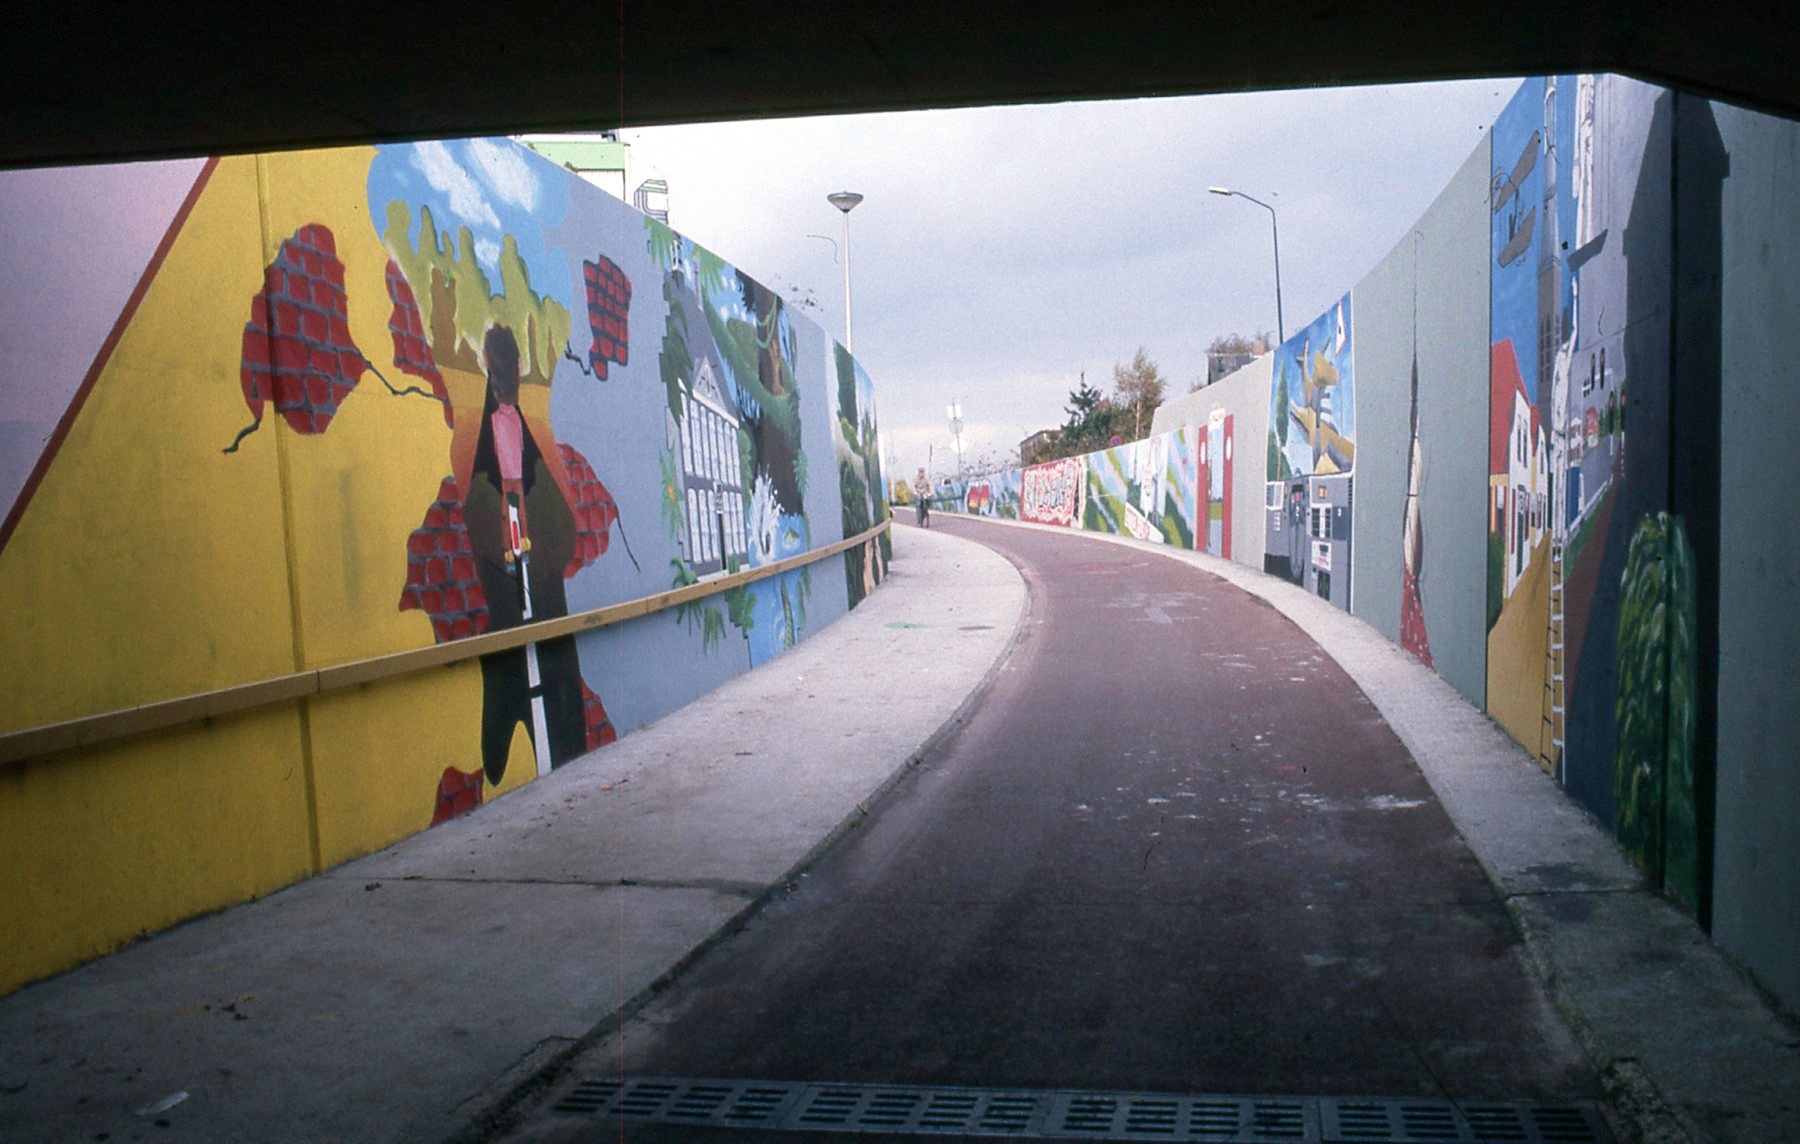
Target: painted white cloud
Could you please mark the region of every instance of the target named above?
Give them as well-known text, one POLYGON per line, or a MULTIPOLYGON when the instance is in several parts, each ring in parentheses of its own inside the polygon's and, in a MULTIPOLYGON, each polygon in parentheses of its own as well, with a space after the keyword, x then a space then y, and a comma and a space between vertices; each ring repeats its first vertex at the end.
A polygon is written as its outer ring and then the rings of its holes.
POLYGON ((442 142, 430 141, 414 146, 411 161, 435 190, 446 196, 450 212, 469 224, 496 230, 500 229, 499 218, 485 198, 480 184, 455 159, 448 148, 442 142))
POLYGON ((538 181, 524 157, 517 149, 500 144, 488 139, 478 138, 469 142, 470 154, 493 192, 503 201, 528 211, 535 207, 540 189, 538 181))
POLYGON ((491 273, 498 275, 501 245, 498 241, 487 238, 477 238, 474 242, 474 249, 478 262, 491 273))

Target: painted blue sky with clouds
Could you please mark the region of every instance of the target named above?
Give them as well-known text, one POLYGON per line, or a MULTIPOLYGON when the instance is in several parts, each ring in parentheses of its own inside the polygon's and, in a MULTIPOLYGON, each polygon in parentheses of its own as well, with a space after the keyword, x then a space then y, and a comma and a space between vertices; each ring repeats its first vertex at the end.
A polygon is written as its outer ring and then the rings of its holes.
POLYGON ((569 256, 546 243, 545 232, 561 221, 567 210, 568 180, 552 163, 507 139, 478 138, 381 146, 369 174, 368 193, 372 219, 383 219, 389 202, 399 200, 410 206, 412 235, 417 241, 420 207, 429 206, 438 230, 449 232, 453 240, 461 227, 468 227, 477 260, 498 287, 498 260, 504 235, 513 235, 529 273, 532 288, 541 295, 555 299, 575 314, 585 313, 585 300, 578 302, 569 256))
MULTIPOLYGON (((1515 205, 1521 218, 1534 208, 1542 215, 1545 163, 1540 142, 1538 161, 1522 183, 1514 202, 1491 216, 1490 266, 1492 274, 1490 336, 1494 345, 1511 338, 1528 399, 1535 404, 1537 397, 1537 364, 1536 343, 1538 254, 1545 221, 1538 217, 1529 250, 1508 266, 1499 266, 1498 255, 1508 241, 1508 219, 1515 205)), ((1543 128, 1544 79, 1536 77, 1525 80, 1492 127, 1492 163, 1497 179, 1508 177, 1533 136, 1543 128)))
MULTIPOLYGON (((1344 438, 1355 441, 1355 402, 1353 338, 1353 319, 1350 294, 1345 294, 1338 302, 1288 338, 1274 353, 1273 384, 1286 380, 1290 407, 1303 408, 1306 404, 1301 357, 1302 352, 1324 354, 1338 369, 1339 381, 1332 391, 1332 422, 1344 438), (1343 341, 1339 345, 1340 327, 1343 341)), ((1296 473, 1312 473, 1315 465, 1309 439, 1295 425, 1290 428, 1286 452, 1290 468, 1296 473)), ((1271 418, 1275 408, 1273 387, 1271 393, 1271 418)))

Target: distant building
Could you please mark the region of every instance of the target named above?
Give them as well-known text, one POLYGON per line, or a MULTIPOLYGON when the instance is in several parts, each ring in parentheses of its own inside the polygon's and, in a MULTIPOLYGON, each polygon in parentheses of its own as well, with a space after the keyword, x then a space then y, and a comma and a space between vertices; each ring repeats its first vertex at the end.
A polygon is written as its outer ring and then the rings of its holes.
POLYGON ((668 221, 668 183, 660 178, 644 179, 630 194, 629 145, 619 139, 616 131, 517 136, 519 142, 576 174, 584 180, 664 223, 668 221))
POLYGON ((1259 338, 1254 340, 1247 351, 1219 352, 1209 351, 1206 382, 1209 386, 1269 352, 1269 348, 1266 342, 1259 338))
POLYGON ((1034 433, 1022 440, 1019 445, 1020 466, 1029 466, 1039 462, 1051 449, 1059 434, 1059 429, 1049 428, 1034 433))

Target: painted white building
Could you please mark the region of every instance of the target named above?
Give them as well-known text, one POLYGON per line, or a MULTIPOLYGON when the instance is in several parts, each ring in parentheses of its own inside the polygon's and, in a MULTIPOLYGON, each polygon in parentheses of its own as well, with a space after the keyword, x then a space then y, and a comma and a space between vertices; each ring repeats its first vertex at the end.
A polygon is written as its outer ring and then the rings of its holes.
POLYGON ((672 431, 678 435, 683 521, 683 554, 691 570, 701 578, 726 571, 728 562, 745 563, 748 547, 745 490, 743 486, 739 428, 740 420, 733 401, 720 384, 709 360, 702 359, 690 388, 682 393, 682 414, 672 431))

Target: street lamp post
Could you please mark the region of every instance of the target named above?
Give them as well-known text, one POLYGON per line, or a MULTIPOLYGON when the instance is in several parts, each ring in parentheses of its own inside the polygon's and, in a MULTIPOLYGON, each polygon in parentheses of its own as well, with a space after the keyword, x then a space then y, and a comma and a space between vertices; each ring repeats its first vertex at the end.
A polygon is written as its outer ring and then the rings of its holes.
POLYGON ((848 216, 850 211, 862 201, 864 196, 855 192, 841 191, 827 195, 827 200, 844 214, 843 256, 845 309, 845 350, 854 356, 851 307, 851 259, 848 216))
POLYGON ((963 447, 961 436, 964 425, 961 405, 957 401, 947 405, 947 415, 950 429, 955 441, 955 449, 957 460, 957 475, 960 480, 963 475, 963 447))
POLYGON ((1216 195, 1241 197, 1270 211, 1274 243, 1275 283, 1278 321, 1277 340, 1278 345, 1286 340, 1282 319, 1278 224, 1276 220, 1276 211, 1272 206, 1244 193, 1219 186, 1209 187, 1209 192, 1216 195))

